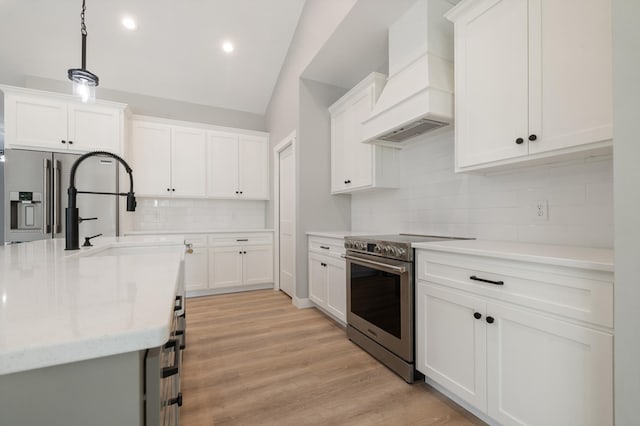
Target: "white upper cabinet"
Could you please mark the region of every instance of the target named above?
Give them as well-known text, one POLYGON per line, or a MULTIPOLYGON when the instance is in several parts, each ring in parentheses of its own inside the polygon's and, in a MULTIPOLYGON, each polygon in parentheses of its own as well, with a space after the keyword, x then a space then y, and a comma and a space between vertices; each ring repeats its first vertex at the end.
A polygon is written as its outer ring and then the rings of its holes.
POLYGON ((203 198, 262 200, 268 199, 268 152, 269 148, 268 135, 257 132, 253 134, 213 131, 202 125, 191 127, 167 120, 162 120, 139 116, 131 120, 130 146, 129 150, 136 179, 136 193, 141 196, 158 197, 203 198))
POLYGON ((100 150, 118 153, 121 151, 120 145, 122 130, 122 110, 94 105, 74 104, 68 106, 68 139, 67 143, 69 149, 85 151, 95 151, 100 150))
POLYGON ((268 149, 269 147, 268 138, 264 137, 241 136, 238 141, 238 159, 239 169, 238 174, 239 190, 242 198, 253 199, 268 199, 268 149))
POLYGON ((75 102, 71 97, 62 95, 3 86, 1 88, 5 96, 5 144, 6 148, 39 149, 58 151, 86 152, 99 150, 120 153, 124 134, 124 115, 125 105, 105 102, 90 104, 75 102))
POLYGON ((389 188, 396 187, 398 183, 397 150, 389 147, 362 143, 362 121, 368 118, 387 78, 383 75, 378 73, 372 73, 341 98, 329 107, 331 118, 331 173, 332 179, 331 186, 333 194, 351 192, 359 190, 383 187, 389 188))
POLYGON ((206 134, 204 130, 179 127, 134 120, 131 129, 131 165, 134 171, 136 192, 139 196, 180 197, 196 198, 205 196, 205 140, 206 134))
POLYGON ((456 171, 462 171, 492 168, 525 161, 548 161, 552 157, 574 155, 582 156, 610 150, 612 135, 612 57, 611 0, 466 0, 450 11, 447 17, 455 23, 456 171))
POLYGON ((133 170, 136 195, 145 196, 169 196, 171 186, 171 127, 164 125, 133 120, 131 124, 130 165, 133 170))
POLYGON ((172 194, 184 197, 201 197, 205 196, 206 190, 206 134, 204 130, 197 129, 174 127, 172 131, 171 158, 172 163, 171 170, 172 194))
POLYGON ((209 132, 207 140, 207 196, 217 198, 265 200, 269 198, 268 191, 268 153, 269 145, 267 136, 260 136, 242 135, 218 132, 209 132))

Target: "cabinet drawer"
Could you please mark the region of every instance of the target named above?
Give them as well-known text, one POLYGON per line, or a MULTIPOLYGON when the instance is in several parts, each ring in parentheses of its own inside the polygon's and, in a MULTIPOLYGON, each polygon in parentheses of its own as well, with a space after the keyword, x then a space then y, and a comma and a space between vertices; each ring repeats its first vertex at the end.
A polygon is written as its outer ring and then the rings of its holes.
POLYGON ((207 245, 207 237, 202 235, 185 235, 185 243, 188 244, 192 244, 194 248, 195 247, 206 247, 207 245))
POLYGON ((309 237, 309 251, 325 254, 331 255, 338 256, 345 253, 344 243, 344 239, 339 238, 315 237, 311 236, 313 237, 309 237))
POLYGON ((209 246, 219 246, 242 245, 257 245, 272 244, 273 238, 271 233, 252 233, 250 234, 239 234, 217 235, 210 235, 208 238, 208 242, 209 246))
POLYGON ((490 258, 479 256, 445 253, 418 249, 417 264, 417 279, 440 284, 527 307, 607 327, 613 327, 613 273, 557 266, 490 258))

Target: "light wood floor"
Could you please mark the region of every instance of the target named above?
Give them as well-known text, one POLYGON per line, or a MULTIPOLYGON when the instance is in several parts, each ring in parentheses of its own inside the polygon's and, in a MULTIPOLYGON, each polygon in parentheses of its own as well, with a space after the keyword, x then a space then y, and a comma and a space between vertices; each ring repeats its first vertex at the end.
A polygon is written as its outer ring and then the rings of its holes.
POLYGON ((181 425, 188 426, 231 425, 474 425, 483 423, 425 384, 409 385, 347 339, 344 330, 315 309, 296 309, 284 293, 265 290, 251 292, 187 299, 187 342, 182 379, 184 403, 181 410, 181 425))

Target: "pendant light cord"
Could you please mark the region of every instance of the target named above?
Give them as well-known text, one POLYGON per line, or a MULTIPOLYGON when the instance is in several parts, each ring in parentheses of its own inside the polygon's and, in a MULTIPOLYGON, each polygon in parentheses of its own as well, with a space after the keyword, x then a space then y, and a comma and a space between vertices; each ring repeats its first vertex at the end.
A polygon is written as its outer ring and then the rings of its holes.
POLYGON ((83 0, 82 6, 81 19, 81 34, 85 36, 87 35, 86 27, 85 22, 85 10, 86 12, 85 0, 83 0))
POLYGON ((87 32, 85 22, 85 10, 86 12, 85 0, 82 1, 81 23, 82 47, 82 63, 81 68, 86 71, 86 44, 87 32))

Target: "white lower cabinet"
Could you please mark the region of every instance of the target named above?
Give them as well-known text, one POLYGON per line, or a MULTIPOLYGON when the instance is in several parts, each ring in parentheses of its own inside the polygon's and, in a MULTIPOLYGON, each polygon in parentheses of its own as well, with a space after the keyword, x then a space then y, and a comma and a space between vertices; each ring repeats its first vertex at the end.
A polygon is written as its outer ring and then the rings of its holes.
POLYGON ((185 238, 185 244, 189 245, 191 251, 187 250, 184 261, 184 272, 185 287, 186 291, 201 290, 206 289, 208 285, 208 260, 207 235, 187 235, 185 238))
POLYGON ((242 250, 240 247, 232 246, 230 247, 217 247, 209 250, 209 265, 212 272, 210 283, 210 288, 219 288, 239 286, 243 284, 243 263, 242 250))
POLYGON ((193 296, 240 291, 271 287, 273 283, 273 249, 271 232, 255 232, 251 233, 237 233, 189 235, 185 235, 185 243, 191 245, 192 251, 185 254, 185 286, 188 296, 193 296))
POLYGON ((267 283, 273 281, 273 251, 271 245, 248 246, 239 246, 216 247, 209 250, 209 267, 212 272, 210 283, 210 288, 220 288, 267 283))
MULTIPOLYGON (((479 276, 479 271, 499 285, 472 280, 469 293, 458 288, 462 276, 456 268, 474 264, 473 256, 461 257, 435 255, 434 262, 429 261, 431 252, 420 251, 418 257, 418 280, 416 292, 417 369, 429 379, 488 416, 491 420, 503 425, 613 425, 613 334, 601 325, 567 319, 531 308, 503 301, 511 297, 509 285, 528 280, 528 285, 542 287, 547 297, 561 301, 569 306, 575 301, 585 302, 586 294, 576 290, 591 278, 581 269, 557 268, 558 275, 544 267, 538 268, 505 262, 503 270, 509 270, 511 275, 501 275, 499 263, 493 271, 480 261, 477 269, 468 271, 464 278, 479 276), (561 274, 570 286, 555 288, 548 283, 561 274), (522 276, 515 271, 526 271, 522 276)), ((598 279, 606 281, 606 274, 594 274, 598 279)), ((606 312, 609 308, 602 306, 599 310, 606 312)))
POLYGON ((345 260, 340 256, 344 253, 343 240, 338 238, 334 239, 310 237, 309 242, 308 268, 309 272, 309 299, 317 306, 341 322, 346 324, 346 271, 345 260))
POLYGON ((613 336, 610 334, 501 304, 487 303, 487 314, 494 318, 493 324, 487 324, 487 365, 488 415, 503 424, 556 425, 587 425, 600 426, 613 424, 612 399, 613 336))
POLYGON ((475 407, 484 410, 487 398, 486 381, 486 328, 484 324, 473 317, 476 312, 483 314, 485 310, 485 303, 477 297, 463 294, 425 283, 419 281, 416 293, 417 330, 417 369, 428 377, 434 380, 475 407))

